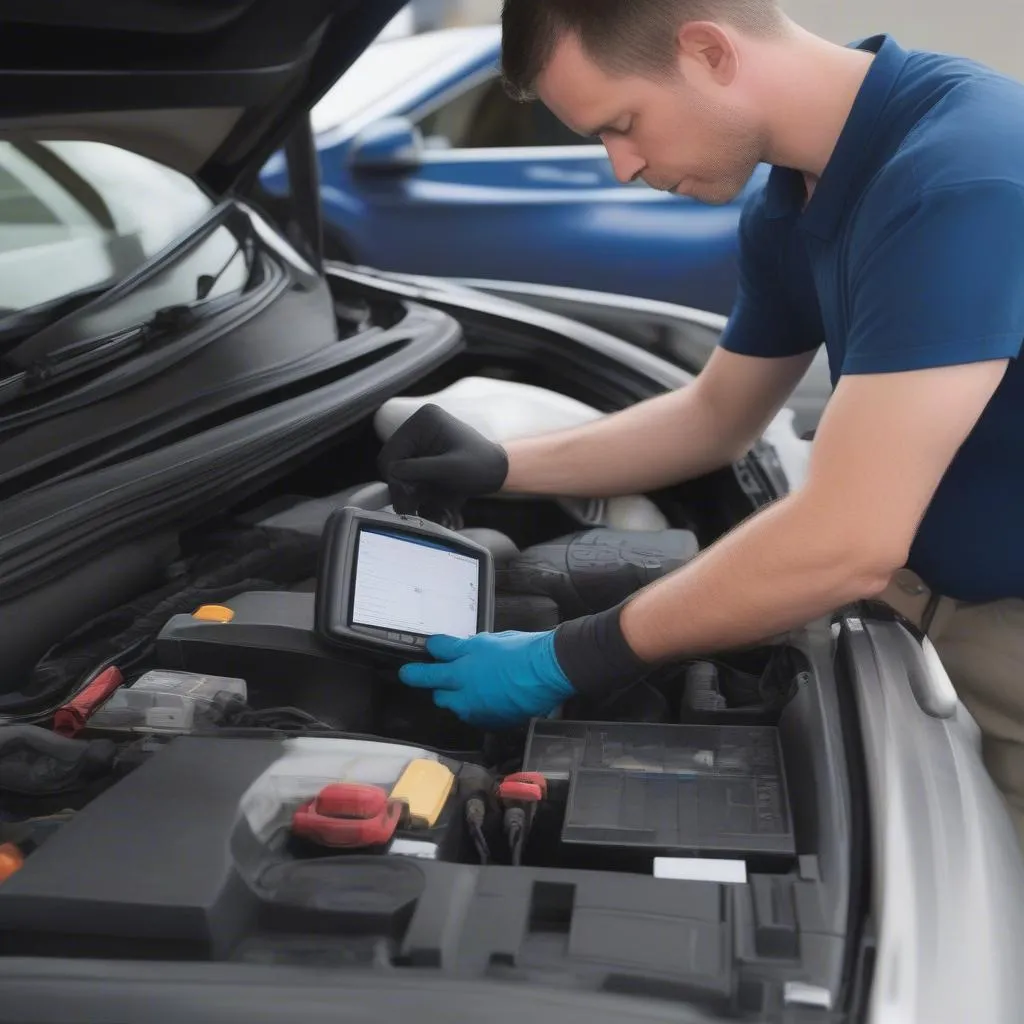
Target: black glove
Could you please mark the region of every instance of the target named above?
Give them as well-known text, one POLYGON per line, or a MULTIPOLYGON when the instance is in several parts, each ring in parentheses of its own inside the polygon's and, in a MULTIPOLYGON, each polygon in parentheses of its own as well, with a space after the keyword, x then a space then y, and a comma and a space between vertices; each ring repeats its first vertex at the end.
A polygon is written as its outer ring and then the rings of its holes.
POLYGON ((503 448, 487 439, 471 427, 434 405, 425 405, 403 423, 383 447, 378 460, 379 471, 389 487, 396 512, 404 514, 431 509, 457 510, 468 498, 491 494, 500 490, 508 474, 508 457, 503 448))
POLYGON ((589 696, 604 696, 638 682, 652 672, 656 666, 643 661, 633 650, 624 636, 621 624, 621 615, 628 601, 606 610, 562 623, 554 632, 554 652, 559 665, 577 692, 589 696))

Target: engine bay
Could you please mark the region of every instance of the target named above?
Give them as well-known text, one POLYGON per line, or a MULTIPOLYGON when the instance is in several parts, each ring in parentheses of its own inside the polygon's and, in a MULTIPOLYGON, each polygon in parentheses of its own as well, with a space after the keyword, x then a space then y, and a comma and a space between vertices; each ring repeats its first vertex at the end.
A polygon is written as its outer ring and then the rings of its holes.
MULTIPOLYGON (((494 734, 467 726, 397 679, 396 666, 323 644, 313 625, 324 524, 340 507, 380 511, 391 502, 386 485, 369 477, 324 494, 303 487, 339 455, 333 451, 280 487, 191 530, 162 586, 96 618, 54 646, 33 673, 36 694, 77 691, 77 696, 24 723, 0 727, 0 846, 11 858, 0 870, 0 952, 290 962, 313 951, 319 962, 374 962, 497 974, 572 974, 574 983, 681 997, 733 1015, 764 1014, 791 1004, 830 1006, 842 987, 849 888, 845 782, 834 760, 843 738, 826 627, 810 628, 756 647, 660 667, 641 683, 600 700, 575 697, 551 717, 494 734)), ((494 561, 494 630, 543 630, 614 604, 694 558, 709 541, 707 509, 638 497, 607 502, 495 498, 433 513, 443 525, 486 549, 494 561)), ((372 427, 377 442, 408 410, 384 406, 372 427)), ((366 445, 369 425, 349 443, 366 445)))

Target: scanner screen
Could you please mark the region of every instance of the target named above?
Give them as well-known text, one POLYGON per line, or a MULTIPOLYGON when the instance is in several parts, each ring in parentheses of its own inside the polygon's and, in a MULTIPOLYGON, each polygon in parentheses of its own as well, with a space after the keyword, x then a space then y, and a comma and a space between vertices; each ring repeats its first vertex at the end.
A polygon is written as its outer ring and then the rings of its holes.
POLYGON ((477 558, 428 540, 363 528, 359 535, 352 606, 352 624, 422 635, 445 634, 465 639, 478 633, 480 563, 477 558))

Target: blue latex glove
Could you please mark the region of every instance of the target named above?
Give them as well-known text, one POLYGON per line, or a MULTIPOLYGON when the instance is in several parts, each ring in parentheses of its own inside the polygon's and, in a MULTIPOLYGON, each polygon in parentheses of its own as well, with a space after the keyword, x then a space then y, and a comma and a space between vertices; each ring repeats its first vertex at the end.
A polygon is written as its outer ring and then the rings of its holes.
POLYGON ((465 722, 482 728, 500 728, 520 724, 532 717, 546 715, 576 692, 556 659, 553 632, 480 634, 466 640, 441 635, 428 638, 427 650, 438 662, 403 665, 399 673, 400 679, 409 686, 434 690, 434 702, 438 707, 449 709, 465 722))

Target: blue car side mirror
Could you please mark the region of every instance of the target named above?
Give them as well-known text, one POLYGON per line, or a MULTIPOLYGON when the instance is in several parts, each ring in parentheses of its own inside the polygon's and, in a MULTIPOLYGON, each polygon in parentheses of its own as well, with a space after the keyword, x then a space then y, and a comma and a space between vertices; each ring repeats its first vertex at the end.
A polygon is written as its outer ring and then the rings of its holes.
POLYGON ((423 137, 419 129, 404 117, 388 117, 375 122, 362 129, 354 138, 350 150, 350 162, 354 170, 367 172, 378 172, 410 170, 420 164, 424 145, 423 137))

